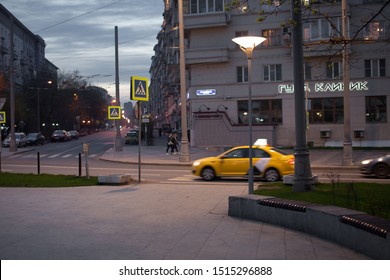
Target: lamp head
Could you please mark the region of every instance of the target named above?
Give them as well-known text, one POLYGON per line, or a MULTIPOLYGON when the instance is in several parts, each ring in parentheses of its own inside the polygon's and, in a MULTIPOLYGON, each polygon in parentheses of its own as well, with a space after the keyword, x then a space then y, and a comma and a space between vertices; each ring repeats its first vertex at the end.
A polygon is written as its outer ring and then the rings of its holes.
POLYGON ((258 36, 240 36, 242 37, 237 37, 232 39, 233 41, 234 42, 238 44, 239 46, 245 50, 250 49, 252 50, 257 46, 266 40, 266 38, 258 36))

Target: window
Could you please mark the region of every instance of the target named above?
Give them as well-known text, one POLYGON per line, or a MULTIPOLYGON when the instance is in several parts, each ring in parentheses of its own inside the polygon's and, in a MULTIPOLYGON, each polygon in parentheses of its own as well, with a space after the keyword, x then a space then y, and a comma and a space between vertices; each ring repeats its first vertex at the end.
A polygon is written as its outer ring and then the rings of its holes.
POLYGON ((318 123, 316 124, 325 123, 343 123, 344 119, 343 97, 338 98, 316 98, 310 99, 311 103, 311 109, 309 112, 309 123, 318 123))
POLYGON ((237 149, 230 152, 224 155, 224 158, 244 158, 248 157, 248 149, 243 148, 245 149, 237 149))
MULTIPOLYGON (((262 124, 278 124, 282 123, 282 99, 273 99, 271 100, 256 100, 252 101, 252 124, 256 125, 257 124, 261 125, 262 124)), ((238 101, 238 116, 239 124, 248 124, 248 112, 249 114, 248 105, 248 101, 238 101)))
POLYGON ((386 76, 385 65, 385 59, 376 59, 374 60, 365 60, 365 77, 384 77, 386 76))
POLYGON ((303 31, 304 41, 314 41, 318 40, 329 39, 332 37, 341 37, 341 18, 327 18, 315 19, 308 21, 303 24, 303 31))
POLYGON ((311 80, 312 78, 311 70, 312 68, 311 64, 307 62, 305 62, 304 65, 304 79, 307 80, 311 80))
POLYGON ((282 77, 281 64, 278 64, 274 65, 265 65, 264 68, 264 81, 281 81, 282 79, 282 77))
POLYGON ((266 41, 261 45, 266 47, 275 46, 280 46, 281 44, 281 29, 270 29, 268 30, 263 30, 262 32, 262 36, 266 38, 266 41))
POLYGON ((248 67, 246 66, 239 66, 241 67, 237 67, 237 82, 242 83, 248 82, 248 67))
POLYGON ((224 0, 191 0, 190 5, 190 14, 206 13, 210 13, 224 11, 224 0))
POLYGON ((387 109, 386 96, 367 96, 366 99, 366 122, 369 123, 386 123, 387 121, 387 109))
POLYGON ((374 21, 365 26, 363 35, 365 40, 377 40, 385 37, 385 22, 383 21, 374 21))
MULTIPOLYGON (((249 36, 248 35, 248 31, 239 31, 235 32, 235 37, 249 36)), ((240 46, 238 44, 234 44, 236 48, 240 49, 240 46)))
POLYGON ((327 78, 332 79, 338 79, 342 78, 342 63, 340 62, 329 62, 327 65, 327 78))

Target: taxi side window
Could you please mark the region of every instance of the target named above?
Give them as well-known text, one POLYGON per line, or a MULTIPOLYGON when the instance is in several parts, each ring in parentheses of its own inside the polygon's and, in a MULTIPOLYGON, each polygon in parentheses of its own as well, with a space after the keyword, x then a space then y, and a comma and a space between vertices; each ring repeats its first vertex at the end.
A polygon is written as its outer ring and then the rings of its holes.
POLYGON ((244 150, 242 149, 239 149, 232 151, 224 156, 224 158, 244 158, 245 156, 244 150))
POLYGON ((256 158, 269 158, 270 156, 267 152, 261 149, 255 149, 251 150, 253 151, 253 157, 256 158))

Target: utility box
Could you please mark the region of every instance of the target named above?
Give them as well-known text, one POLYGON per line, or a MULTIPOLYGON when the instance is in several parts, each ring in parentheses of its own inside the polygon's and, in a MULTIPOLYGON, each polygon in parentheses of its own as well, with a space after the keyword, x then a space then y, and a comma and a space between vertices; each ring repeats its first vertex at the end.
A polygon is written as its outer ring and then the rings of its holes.
POLYGON ((354 130, 354 138, 359 139, 363 139, 365 137, 365 133, 364 129, 358 129, 354 130))
POLYGON ((320 138, 330 138, 331 136, 331 130, 329 129, 327 130, 321 130, 320 133, 320 138))

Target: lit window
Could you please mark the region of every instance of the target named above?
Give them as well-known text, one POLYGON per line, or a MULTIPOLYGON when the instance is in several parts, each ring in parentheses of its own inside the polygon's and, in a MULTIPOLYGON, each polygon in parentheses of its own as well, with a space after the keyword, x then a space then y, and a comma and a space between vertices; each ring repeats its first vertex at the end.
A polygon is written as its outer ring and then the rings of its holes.
POLYGON ((263 46, 267 47, 272 46, 280 46, 281 44, 281 29, 270 29, 268 30, 263 30, 262 32, 262 36, 266 38, 266 39, 262 45, 263 46))
POLYGON ((369 23, 365 26, 364 31, 364 35, 363 35, 365 40, 377 40, 381 38, 384 38, 385 34, 385 22, 383 21, 374 21, 369 23))

